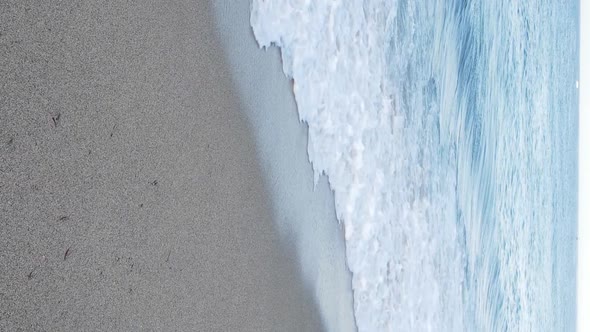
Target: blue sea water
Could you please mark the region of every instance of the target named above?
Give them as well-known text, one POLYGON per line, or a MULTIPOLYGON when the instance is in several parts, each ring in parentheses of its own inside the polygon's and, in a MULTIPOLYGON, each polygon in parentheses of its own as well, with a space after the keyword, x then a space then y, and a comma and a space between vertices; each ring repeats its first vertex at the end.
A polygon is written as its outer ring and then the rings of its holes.
POLYGON ((281 46, 285 73, 294 79, 294 90, 301 119, 309 124, 309 158, 318 174, 326 174, 335 193, 337 215, 345 230, 348 266, 352 272, 356 322, 360 331, 429 330, 506 331, 563 331, 575 329, 576 301, 577 122, 578 110, 578 2, 538 0, 524 1, 422 1, 403 0, 331 1, 253 1, 252 24, 257 40, 263 46, 281 46))
POLYGON ((457 93, 459 105, 449 116, 460 124, 460 129, 452 131, 454 143, 450 144, 457 149, 458 199, 458 221, 465 229, 467 326, 469 330, 575 330, 576 203, 577 91, 574 85, 578 74, 577 3, 571 2, 534 1, 520 2, 489 1, 483 2, 459 1, 448 16, 458 27, 459 68, 457 93))

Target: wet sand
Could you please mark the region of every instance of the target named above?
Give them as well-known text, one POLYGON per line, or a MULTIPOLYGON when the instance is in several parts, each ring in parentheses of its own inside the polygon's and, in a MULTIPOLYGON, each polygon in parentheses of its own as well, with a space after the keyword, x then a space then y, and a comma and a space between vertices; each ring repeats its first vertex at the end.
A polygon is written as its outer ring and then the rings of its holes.
POLYGON ((232 79, 244 105, 243 110, 253 130, 264 181, 272 201, 273 219, 277 224, 283 240, 294 244, 294 250, 307 287, 311 290, 327 331, 357 331, 353 312, 352 279, 350 271, 346 265, 344 232, 336 217, 334 195, 325 176, 320 176, 318 184, 314 185, 314 174, 307 155, 308 125, 299 120, 291 81, 284 75, 278 48, 260 49, 254 37, 250 24, 249 0, 214 0, 213 5, 221 42, 232 73, 232 79))

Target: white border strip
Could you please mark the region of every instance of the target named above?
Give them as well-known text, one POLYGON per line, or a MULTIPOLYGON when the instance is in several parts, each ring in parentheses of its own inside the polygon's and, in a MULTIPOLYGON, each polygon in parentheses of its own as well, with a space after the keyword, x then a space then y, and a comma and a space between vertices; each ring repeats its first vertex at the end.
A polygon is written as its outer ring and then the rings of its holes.
POLYGON ((589 35, 590 29, 590 1, 580 1, 580 51, 579 116, 579 138, 578 149, 579 162, 578 167, 579 171, 578 178, 578 237, 577 248, 578 252, 577 271, 577 331, 590 331, 590 305, 589 301, 590 293, 590 198, 590 148, 586 144, 590 143, 590 44, 589 35))

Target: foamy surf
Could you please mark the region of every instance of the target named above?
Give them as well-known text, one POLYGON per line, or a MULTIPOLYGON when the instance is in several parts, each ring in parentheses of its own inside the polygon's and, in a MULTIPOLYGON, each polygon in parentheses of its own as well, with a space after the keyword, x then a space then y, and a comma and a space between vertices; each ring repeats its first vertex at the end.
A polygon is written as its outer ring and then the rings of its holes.
MULTIPOLYGON (((439 142, 439 124, 436 110, 432 108, 436 92, 432 83, 426 95, 404 100, 401 92, 390 78, 386 45, 390 42, 390 32, 396 25, 395 7, 383 1, 322 2, 295 5, 287 2, 256 2, 252 6, 252 24, 258 42, 265 47, 274 42, 281 47, 285 73, 294 79, 294 90, 301 119, 309 124, 309 156, 317 177, 322 173, 327 174, 334 191, 337 215, 344 225, 348 266, 352 272, 357 325, 360 331, 387 330, 426 330, 437 326, 452 330, 462 329, 462 292, 463 258, 455 220, 455 176, 451 152, 444 155, 431 146, 439 142), (407 107, 419 105, 414 116, 409 116, 407 107)), ((418 55, 420 45, 416 45, 409 34, 399 44, 399 52, 407 52, 404 62, 414 53, 418 55)), ((415 83, 428 89, 429 77, 418 79, 415 83)), ((408 66, 403 63, 395 63, 400 67, 408 66)))
POLYGON ((571 254, 573 247, 555 239, 569 236, 574 227, 555 230, 556 215, 566 215, 571 227, 572 213, 565 185, 551 179, 571 178, 571 168, 560 167, 564 160, 576 160, 559 149, 571 146, 573 134, 563 134, 561 129, 571 121, 575 98, 560 88, 574 75, 573 63, 553 61, 562 50, 554 47, 554 41, 562 40, 566 50, 576 38, 557 28, 568 22, 568 15, 559 15, 557 7, 541 12, 536 9, 544 3, 515 4, 464 2, 432 3, 404 1, 252 1, 251 24, 260 47, 278 46, 281 50, 284 74, 292 78, 300 119, 309 125, 308 155, 317 179, 325 173, 335 194, 336 214, 344 226, 347 262, 353 275, 354 309, 359 331, 384 331, 537 330, 566 325, 564 317, 576 311, 563 304, 563 294, 572 294, 572 282, 566 282, 560 268, 571 269, 570 263, 556 261, 557 255, 571 254))

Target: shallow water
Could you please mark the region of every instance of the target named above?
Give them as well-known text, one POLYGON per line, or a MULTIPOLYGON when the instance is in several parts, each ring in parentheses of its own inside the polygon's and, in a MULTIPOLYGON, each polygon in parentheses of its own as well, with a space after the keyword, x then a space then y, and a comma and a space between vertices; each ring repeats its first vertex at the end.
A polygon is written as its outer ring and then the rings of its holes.
POLYGON ((484 330, 573 330, 575 322, 575 214, 577 114, 577 2, 530 1, 525 4, 490 1, 354 1, 253 0, 251 23, 260 46, 278 45, 281 49, 284 73, 293 79, 299 117, 309 125, 308 151, 316 176, 325 173, 335 194, 336 213, 345 230, 347 263, 353 275, 354 308, 359 331, 484 330))

